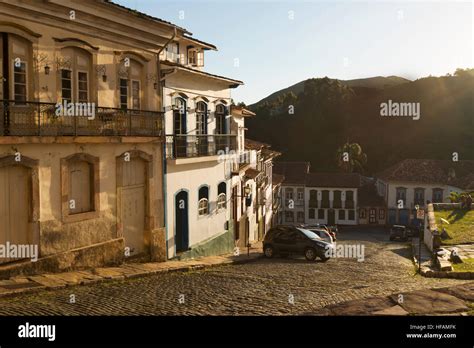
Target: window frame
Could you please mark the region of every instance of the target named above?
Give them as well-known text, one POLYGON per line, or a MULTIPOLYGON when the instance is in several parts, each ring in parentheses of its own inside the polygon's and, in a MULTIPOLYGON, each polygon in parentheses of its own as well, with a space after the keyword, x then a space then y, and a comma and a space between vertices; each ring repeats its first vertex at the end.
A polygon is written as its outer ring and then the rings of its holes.
MULTIPOLYGON (((90 95, 89 89, 90 91, 90 85, 89 72, 87 71, 78 69, 77 71, 76 88, 76 99, 78 103, 88 103, 90 102, 89 93, 90 95), (86 101, 80 99, 80 93, 81 91, 79 86, 80 84, 80 80, 79 75, 82 73, 86 74, 86 78, 87 90, 86 88, 87 97, 86 101)), ((71 94, 72 96, 72 92, 71 90, 71 94)))
POLYGON ((100 216, 100 185, 99 158, 85 153, 76 153, 60 160, 61 174, 62 220, 64 224, 97 218, 100 216), (70 162, 82 161, 91 164, 91 179, 90 183, 91 195, 91 203, 93 203, 93 210, 86 212, 71 214, 69 209, 70 181, 70 162))
POLYGON ((12 87, 11 85, 13 98, 15 105, 25 105, 28 100, 29 90, 28 64, 28 61, 21 59, 20 60, 20 67, 22 63, 23 65, 24 63, 24 72, 22 73, 25 77, 25 82, 23 83, 17 83, 15 80, 15 76, 19 73, 15 72, 16 67, 15 64, 15 59, 12 59, 13 64, 13 68, 12 70, 13 74, 12 83, 12 87), (15 86, 18 85, 24 85, 25 89, 25 96, 24 94, 25 99, 23 100, 16 100, 17 95, 15 91, 15 86))
POLYGON ((210 193, 210 189, 208 185, 203 185, 198 188, 198 216, 200 217, 209 215, 210 211, 209 202, 210 193), (207 193, 206 197, 199 198, 201 195, 201 190, 205 188, 206 190, 207 188, 207 193), (205 202, 205 207, 204 205, 205 202))

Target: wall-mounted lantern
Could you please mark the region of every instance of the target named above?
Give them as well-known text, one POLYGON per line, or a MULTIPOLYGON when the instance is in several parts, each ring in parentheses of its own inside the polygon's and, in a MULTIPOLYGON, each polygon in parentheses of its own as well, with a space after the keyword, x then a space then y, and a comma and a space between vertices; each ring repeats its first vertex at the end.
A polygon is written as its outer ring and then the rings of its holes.
POLYGON ((50 66, 48 65, 46 65, 44 69, 45 71, 45 75, 49 75, 50 73, 50 66))

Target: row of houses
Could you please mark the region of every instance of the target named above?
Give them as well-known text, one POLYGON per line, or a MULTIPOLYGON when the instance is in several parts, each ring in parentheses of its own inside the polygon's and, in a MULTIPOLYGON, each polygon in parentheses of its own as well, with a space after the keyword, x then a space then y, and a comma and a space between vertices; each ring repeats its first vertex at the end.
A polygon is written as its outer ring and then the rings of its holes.
MULTIPOLYGON (((245 139, 245 119, 256 115, 250 111, 232 104, 231 91, 241 85, 241 81, 204 71, 205 52, 218 50, 214 45, 197 39, 186 29, 152 16, 106 1, 26 0, 0 2, 0 244, 35 245, 39 247, 39 265, 50 271, 120 263, 126 258, 148 259, 162 261, 229 252, 261 239, 273 222, 274 192, 279 186, 272 184, 272 160, 280 154, 267 145, 245 139)), ((30 269, 30 262, 2 258, 8 269, 30 269)))
POLYGON ((356 173, 331 173, 311 172, 310 162, 276 162, 273 172, 283 175, 280 216, 278 222, 285 224, 376 225, 389 225, 400 224, 405 225, 418 224, 416 217, 416 206, 423 207, 428 203, 448 202, 452 192, 474 191, 474 161, 468 160, 450 161, 446 160, 406 159, 372 177, 366 177, 356 173))

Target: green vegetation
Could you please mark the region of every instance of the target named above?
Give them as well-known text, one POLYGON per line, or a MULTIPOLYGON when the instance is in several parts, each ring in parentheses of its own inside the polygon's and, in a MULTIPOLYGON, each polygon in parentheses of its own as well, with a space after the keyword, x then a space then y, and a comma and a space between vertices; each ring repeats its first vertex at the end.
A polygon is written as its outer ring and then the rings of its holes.
POLYGON ((336 171, 341 169, 334 157, 344 143, 358 143, 368 158, 364 173, 369 175, 374 174, 404 159, 411 158, 450 159, 446 149, 454 149, 463 155, 463 159, 474 159, 474 148, 472 144, 473 127, 472 118, 473 113, 472 94, 474 87, 474 70, 464 70, 458 69, 452 76, 428 77, 412 81, 390 83, 385 79, 375 87, 366 81, 362 84, 350 85, 342 81, 325 78, 309 79, 287 89, 277 92, 260 102, 248 107, 258 115, 247 120, 249 138, 272 144, 274 149, 283 152, 281 160, 294 161, 310 161, 315 171, 336 171), (420 120, 413 120, 409 117, 381 117, 381 103, 385 103, 389 100, 396 102, 420 102, 420 120))
POLYGON ((350 173, 353 172, 357 172, 363 174, 365 166, 367 162, 367 154, 363 153, 362 149, 360 145, 356 143, 346 143, 338 149, 337 154, 337 160, 338 166, 342 171, 350 173))
POLYGON ((452 265, 454 273, 455 272, 473 272, 474 270, 474 258, 470 258, 468 259, 463 259, 463 263, 455 264, 453 263, 452 265))
POLYGON ((470 243, 474 242, 474 210, 468 211, 464 209, 456 209, 454 210, 447 210, 435 211, 436 222, 440 231, 444 228, 450 237, 449 239, 442 240, 442 244, 449 245, 466 243, 470 243), (451 224, 445 224, 440 221, 441 217, 445 219, 451 224))

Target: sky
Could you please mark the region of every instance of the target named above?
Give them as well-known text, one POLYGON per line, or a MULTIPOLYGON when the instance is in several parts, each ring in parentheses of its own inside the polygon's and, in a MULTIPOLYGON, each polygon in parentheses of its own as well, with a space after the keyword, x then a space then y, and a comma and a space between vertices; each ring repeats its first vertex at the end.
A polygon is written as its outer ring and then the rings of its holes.
POLYGON ((397 75, 411 80, 431 75, 438 76, 453 72, 458 68, 474 68, 473 25, 474 4, 470 1, 306 1, 222 0, 218 1, 184 0, 113 0, 117 3, 169 21, 190 31, 195 38, 217 45, 218 51, 207 51, 205 58, 205 71, 244 81, 245 85, 233 90, 232 95, 235 102, 254 103, 274 92, 308 78, 326 76, 343 80, 368 77, 397 75))

